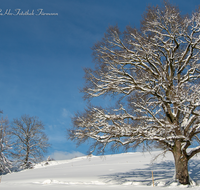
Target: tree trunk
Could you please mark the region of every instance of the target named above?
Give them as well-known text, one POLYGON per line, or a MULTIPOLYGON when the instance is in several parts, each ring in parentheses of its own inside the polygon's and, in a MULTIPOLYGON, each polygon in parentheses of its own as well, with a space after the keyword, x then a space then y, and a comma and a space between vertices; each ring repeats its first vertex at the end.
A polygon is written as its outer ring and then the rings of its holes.
POLYGON ((173 154, 175 162, 175 179, 180 183, 185 185, 190 184, 188 169, 188 159, 186 154, 185 156, 181 150, 181 146, 176 147, 173 152, 173 154))
POLYGON ((24 163, 24 167, 27 168, 28 166, 29 154, 27 152, 26 155, 24 163))
POLYGON ((29 148, 28 139, 27 141, 26 144, 27 142, 26 155, 25 160, 25 164, 24 164, 27 169, 29 166, 28 162, 29 160, 29 155, 30 149, 29 148))

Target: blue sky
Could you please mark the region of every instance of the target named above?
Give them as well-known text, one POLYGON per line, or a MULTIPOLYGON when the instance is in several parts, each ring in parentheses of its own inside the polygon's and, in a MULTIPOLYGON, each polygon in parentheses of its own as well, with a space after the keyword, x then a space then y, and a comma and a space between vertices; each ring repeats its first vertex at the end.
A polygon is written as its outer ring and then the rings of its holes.
MULTIPOLYGON (((83 86, 84 82, 83 78, 84 74, 83 67, 93 67, 91 46, 102 38, 108 26, 117 24, 123 32, 127 24, 128 25, 139 27, 141 18, 147 6, 160 4, 161 0, 144 0, 140 1, 136 0, 0 0, 0 89, 0 109, 4 112, 3 116, 7 116, 11 123, 14 118, 18 118, 25 114, 32 116, 37 116, 45 125, 45 131, 49 138, 49 141, 52 145, 47 154, 63 156, 72 155, 81 153, 85 154, 88 148, 87 143, 77 148, 74 143, 66 139, 66 129, 71 127, 71 121, 70 117, 77 111, 83 110, 86 104, 78 90, 83 86), (17 15, 16 8, 20 13, 24 12, 35 13, 29 16, 17 15), (58 15, 49 16, 45 15, 39 15, 41 8, 43 13, 54 13, 58 15), (5 13, 9 12, 16 15, 9 15, 5 13)), ((191 14, 198 6, 200 0, 174 0, 170 2, 178 6, 183 14, 187 13, 191 14)), ((101 103, 106 106, 109 102, 109 99, 104 99, 101 103)))

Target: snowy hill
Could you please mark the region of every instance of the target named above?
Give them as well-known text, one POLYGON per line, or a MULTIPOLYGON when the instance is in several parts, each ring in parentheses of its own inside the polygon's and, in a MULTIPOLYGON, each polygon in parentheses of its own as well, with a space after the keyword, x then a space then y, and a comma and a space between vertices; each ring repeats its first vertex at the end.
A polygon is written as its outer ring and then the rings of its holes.
MULTIPOLYGON (((173 189, 181 189, 183 186, 171 181, 174 174, 174 167, 172 154, 168 153, 165 158, 160 157, 152 163, 153 158, 161 152, 154 151, 151 154, 147 153, 128 153, 103 156, 82 157, 61 161, 51 161, 49 165, 44 165, 44 163, 36 165, 35 169, 32 169, 10 174, 3 176, 0 184, 0 188, 4 190, 21 190, 34 189, 41 190, 64 189, 77 190, 79 189, 88 190, 92 189, 97 190, 102 189, 106 190, 131 189, 149 190, 153 188, 152 181, 152 170, 154 175, 154 183, 157 189, 162 187, 173 189)), ((190 163, 190 167, 189 169, 192 179, 198 183, 200 179, 200 162, 196 156, 190 163)), ((191 189, 199 189, 199 186, 195 187, 191 189)))

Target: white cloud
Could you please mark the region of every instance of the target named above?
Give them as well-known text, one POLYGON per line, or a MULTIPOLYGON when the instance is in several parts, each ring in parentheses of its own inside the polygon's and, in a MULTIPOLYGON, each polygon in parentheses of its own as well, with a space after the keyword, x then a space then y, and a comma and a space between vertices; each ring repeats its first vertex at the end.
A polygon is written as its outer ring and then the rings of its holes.
POLYGON ((56 160, 64 160, 71 159, 77 157, 84 156, 84 154, 80 152, 74 151, 70 153, 68 152, 60 151, 56 151, 50 155, 50 157, 56 160))

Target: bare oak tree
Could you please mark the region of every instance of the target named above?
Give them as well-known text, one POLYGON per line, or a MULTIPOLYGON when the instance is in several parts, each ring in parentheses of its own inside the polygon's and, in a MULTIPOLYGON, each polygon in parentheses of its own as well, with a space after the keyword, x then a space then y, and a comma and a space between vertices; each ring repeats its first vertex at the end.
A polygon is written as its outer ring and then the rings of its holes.
POLYGON ((5 118, 1 117, 0 120, 0 174, 5 173, 11 172, 12 164, 12 163, 9 158, 11 153, 12 148, 10 132, 9 126, 9 122, 7 118, 5 118))
POLYGON ((12 129, 12 133, 13 139, 15 143, 13 147, 14 151, 13 154, 13 158, 17 159, 17 160, 22 168, 27 168, 31 167, 31 163, 35 163, 42 160, 43 156, 49 146, 48 139, 45 133, 44 132, 44 126, 42 122, 36 117, 31 117, 27 115, 23 115, 20 119, 14 119, 11 127, 12 129))
POLYGON ((99 107, 91 106, 82 113, 77 113, 73 119, 73 128, 68 131, 69 138, 79 143, 92 138, 95 142, 93 148, 100 149, 102 152, 109 143, 115 148, 121 145, 128 148, 131 148, 143 143, 152 143, 161 147, 165 150, 172 152, 175 162, 176 179, 182 184, 189 184, 188 161, 195 155, 200 152, 200 88, 200 8, 190 16, 182 16, 178 8, 164 1, 164 7, 148 7, 141 22, 141 28, 137 29, 129 26, 122 34, 117 27, 110 27, 102 40, 94 45, 93 50, 93 54, 96 61, 96 65, 94 69, 85 69, 86 84, 83 90, 86 99, 103 95, 114 95, 118 100, 119 105, 114 109, 107 110, 99 107))

